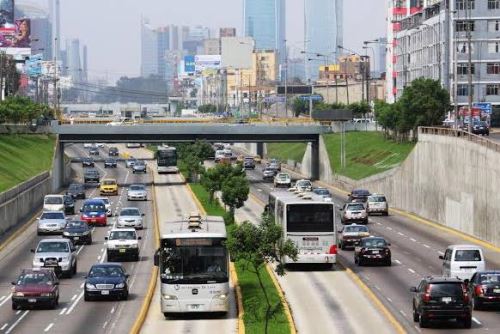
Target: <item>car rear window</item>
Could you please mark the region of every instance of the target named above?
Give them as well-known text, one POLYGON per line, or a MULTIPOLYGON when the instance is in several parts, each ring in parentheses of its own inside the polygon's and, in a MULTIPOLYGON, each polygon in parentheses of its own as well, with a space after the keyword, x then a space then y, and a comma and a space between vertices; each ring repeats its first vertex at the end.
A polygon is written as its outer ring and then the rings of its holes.
POLYGON ((385 240, 381 238, 372 238, 368 239, 362 240, 362 247, 385 247, 387 244, 385 240))
POLYGON ((370 196, 368 200, 370 202, 386 202, 386 200, 385 196, 370 196))
POLYGON ((347 206, 347 210, 353 211, 354 210, 364 210, 365 208, 363 204, 359 203, 353 203, 355 204, 350 204, 347 206))
POLYGON ((61 212, 46 212, 42 214, 41 219, 64 219, 65 217, 63 213, 61 212))
POLYGON ((61 204, 63 203, 63 199, 60 197, 46 197, 45 200, 45 204, 61 204))
POLYGON ((131 187, 130 185, 130 190, 144 190, 144 187, 139 185, 132 185, 131 187))
POLYGON ((135 209, 125 209, 120 212, 121 217, 122 216, 140 216, 140 214, 139 210, 135 209))
POLYGON ((496 284, 500 283, 500 273, 489 273, 485 274, 481 274, 479 278, 480 283, 483 284, 496 284))
POLYGON ((481 261, 481 255, 479 250, 474 250, 470 249, 472 250, 456 250, 455 256, 454 260, 459 262, 472 261, 481 261))
POLYGON ((352 232, 350 233, 357 232, 368 232, 368 228, 365 226, 347 226, 344 228, 344 232, 352 232))
POLYGON ((112 180, 105 180, 104 182, 103 180, 103 185, 116 185, 116 181, 112 180))
POLYGON ((434 283, 430 284, 430 292, 431 296, 435 297, 456 296, 461 296, 463 293, 463 288, 461 283, 457 282, 458 283, 452 283, 445 282, 441 283, 434 283))

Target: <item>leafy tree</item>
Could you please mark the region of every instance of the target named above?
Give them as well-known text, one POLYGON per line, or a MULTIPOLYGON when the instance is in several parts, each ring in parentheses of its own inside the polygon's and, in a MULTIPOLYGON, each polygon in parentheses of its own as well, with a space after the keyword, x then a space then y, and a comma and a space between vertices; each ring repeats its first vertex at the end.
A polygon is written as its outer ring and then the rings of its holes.
POLYGON ((292 109, 294 113, 295 117, 297 117, 301 114, 305 114, 308 112, 309 106, 308 101, 303 100, 298 97, 294 99, 292 105, 292 109))
POLYGON ((370 106, 367 102, 363 101, 361 102, 355 102, 348 105, 347 108, 352 111, 354 116, 358 116, 359 117, 363 116, 363 117, 367 114, 371 112, 371 110, 370 106))
POLYGON ((203 174, 201 179, 201 183, 209 193, 211 202, 214 198, 214 196, 217 191, 221 191, 224 182, 234 177, 245 177, 245 173, 240 163, 234 166, 230 164, 217 164, 214 168, 210 168, 206 170, 203 174))
POLYGON ((282 308, 282 302, 281 300, 273 305, 268 292, 263 283, 262 276, 262 271, 268 263, 274 262, 278 263, 276 270, 277 274, 281 276, 285 275, 284 265, 282 260, 285 256, 293 260, 297 260, 298 250, 294 243, 290 239, 282 240, 282 230, 281 226, 277 225, 269 215, 263 215, 261 224, 257 226, 245 221, 231 230, 227 245, 232 257, 238 262, 243 264, 244 269, 256 275, 266 303, 265 320, 265 327, 263 332, 267 334, 269 331, 268 326, 269 320, 282 308))
POLYGON ((248 180, 243 176, 233 176, 228 178, 223 182, 221 190, 222 192, 222 202, 229 207, 231 216, 234 217, 234 213, 235 209, 243 206, 248 197, 250 189, 248 180))
POLYGON ((217 106, 216 106, 212 104, 205 104, 207 105, 202 105, 198 107, 198 111, 201 113, 203 113, 207 114, 208 113, 212 113, 212 114, 217 112, 217 106))

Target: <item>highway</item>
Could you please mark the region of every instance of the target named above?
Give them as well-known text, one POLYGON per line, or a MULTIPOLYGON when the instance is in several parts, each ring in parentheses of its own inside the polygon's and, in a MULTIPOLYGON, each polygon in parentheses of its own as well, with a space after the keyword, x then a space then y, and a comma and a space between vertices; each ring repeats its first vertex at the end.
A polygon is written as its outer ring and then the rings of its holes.
MULTIPOLYGON (((392 215, 388 217, 371 216, 369 222, 369 227, 372 234, 385 237, 391 243, 392 259, 392 267, 358 267, 353 260, 353 251, 340 251, 340 262, 345 266, 352 269, 373 291, 405 328, 409 332, 424 332, 428 333, 445 332, 452 328, 458 333, 465 333, 500 332, 500 321, 499 312, 494 310, 478 311, 473 311, 473 319, 472 330, 461 329, 456 323, 438 323, 430 329, 421 330, 412 318, 412 309, 410 287, 417 285, 421 277, 431 275, 439 275, 441 271, 441 260, 437 257, 443 254, 446 247, 451 244, 467 244, 472 243, 456 235, 439 230, 434 227, 419 223, 399 215, 392 215)), ((261 209, 267 201, 267 196, 273 189, 272 183, 263 183, 260 167, 253 171, 246 171, 251 184, 251 193, 255 201, 260 202, 261 209)), ((484 248, 488 269, 500 268, 500 259, 498 253, 484 248)), ((312 283, 317 276, 326 273, 318 272, 299 272, 304 276, 302 281, 309 279, 312 283)), ((331 189, 336 204, 341 205, 346 201, 347 197, 331 189)), ((291 173, 295 179, 300 178, 299 174, 291 173)), ((292 310, 301 304, 292 304, 292 310)), ((303 289, 306 285, 298 285, 303 289)))
MULTIPOLYGON (((84 277, 93 263, 106 261, 104 238, 115 218, 108 219, 108 227, 96 227, 93 232, 93 245, 78 246, 78 274, 70 279, 62 278, 60 286, 60 304, 55 310, 12 310, 10 297, 11 289, 11 281, 15 280, 23 268, 31 268, 33 254, 29 250, 35 248, 39 240, 43 238, 36 235, 36 223, 32 223, 26 230, 0 252, 0 333, 125 333, 130 330, 143 301, 152 268, 153 241, 152 201, 128 203, 126 197, 126 185, 133 183, 152 183, 151 175, 133 175, 121 162, 117 169, 104 169, 102 163, 97 163, 96 168, 100 170, 102 176, 116 178, 121 185, 119 195, 111 197, 113 212, 125 206, 138 206, 145 214, 145 229, 138 232, 142 237, 140 262, 125 262, 124 265, 129 275, 130 296, 128 301, 105 301, 83 302, 84 277)), ((65 153, 71 157, 80 157, 87 156, 87 152, 81 145, 69 145, 65 153)), ((81 164, 73 163, 75 179, 81 182, 82 174, 81 164)), ((88 187, 86 193, 88 198, 99 195, 96 187, 88 187)), ((100 156, 107 156, 107 150, 101 149, 100 156)), ((75 207, 77 210, 81 207, 82 201, 78 200, 75 207)))

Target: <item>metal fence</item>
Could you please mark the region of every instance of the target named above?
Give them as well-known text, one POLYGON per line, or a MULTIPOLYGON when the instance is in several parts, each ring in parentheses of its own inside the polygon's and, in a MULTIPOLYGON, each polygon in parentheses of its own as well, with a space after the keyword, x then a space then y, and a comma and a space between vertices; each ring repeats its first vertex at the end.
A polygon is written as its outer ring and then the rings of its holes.
POLYGON ((426 134, 446 136, 453 137, 459 137, 466 140, 480 145, 496 151, 500 153, 500 143, 493 141, 482 136, 473 134, 463 130, 457 129, 448 128, 432 127, 419 127, 419 134, 426 134))

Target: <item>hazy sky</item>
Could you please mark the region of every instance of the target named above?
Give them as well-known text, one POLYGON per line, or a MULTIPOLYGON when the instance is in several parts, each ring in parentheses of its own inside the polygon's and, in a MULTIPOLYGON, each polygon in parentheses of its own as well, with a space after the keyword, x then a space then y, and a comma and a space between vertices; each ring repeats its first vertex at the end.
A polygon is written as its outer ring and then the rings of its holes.
MULTIPOLYGON (((104 77, 107 71, 110 79, 125 75, 133 76, 139 74, 140 66, 140 23, 141 15, 150 19, 153 25, 175 24, 180 25, 203 25, 213 28, 224 27, 236 27, 239 36, 242 32, 242 0, 61 0, 61 22, 62 38, 77 37, 88 46, 89 58, 89 76, 94 77, 104 77)), ((364 40, 385 36, 386 22, 386 0, 344 0, 344 46, 360 52, 364 40)), ((287 37, 290 47, 299 49, 303 38, 303 0, 287 0, 287 37)))

